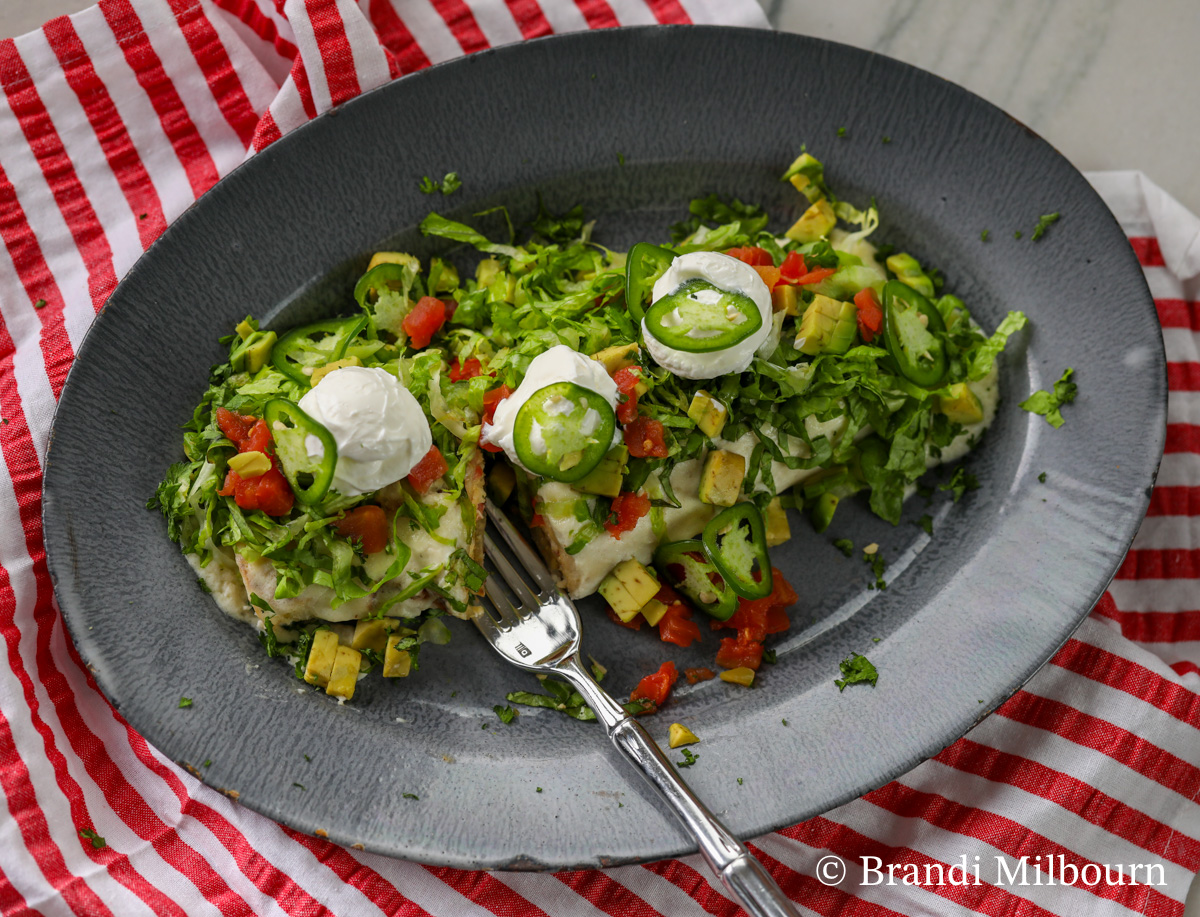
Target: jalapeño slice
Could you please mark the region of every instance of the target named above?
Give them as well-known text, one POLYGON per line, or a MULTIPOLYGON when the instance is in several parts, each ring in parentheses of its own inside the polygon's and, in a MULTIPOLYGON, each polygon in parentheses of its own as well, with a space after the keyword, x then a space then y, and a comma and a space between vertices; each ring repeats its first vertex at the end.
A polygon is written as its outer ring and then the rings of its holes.
POLYGON ((627 309, 634 320, 640 322, 644 316, 646 303, 651 294, 654 283, 663 275, 676 256, 675 252, 644 242, 635 244, 627 256, 625 294, 627 309))
POLYGON ((555 480, 569 483, 583 478, 601 462, 611 447, 616 424, 614 410, 602 396, 592 390, 570 382, 563 381, 549 385, 535 392, 518 411, 514 428, 514 443, 517 456, 530 472, 555 480))
POLYGON ((936 388, 946 375, 948 364, 944 346, 945 323, 937 307, 924 295, 899 281, 893 280, 885 284, 883 290, 883 305, 885 316, 884 336, 886 347, 902 375, 915 384, 927 388, 936 388), (920 316, 926 317, 923 323, 920 316))
POLYGON ((703 542, 695 539, 668 543, 660 546, 655 552, 654 559, 655 569, 667 580, 669 584, 687 597, 696 608, 719 620, 728 620, 738 609, 738 596, 721 577, 719 572, 706 556, 703 542))
POLYGON ((363 314, 347 318, 325 320, 298 328, 281 337, 272 350, 271 359, 276 369, 295 381, 304 385, 311 384, 311 370, 342 358, 350 342, 366 325, 368 317, 363 314))
POLYGON ((767 597, 773 591, 773 580, 763 519, 757 505, 743 501, 723 510, 710 520, 703 530, 702 541, 707 557, 730 588, 740 597, 753 600, 767 597))
POLYGON ((663 344, 676 350, 693 353, 706 353, 727 349, 758 331, 762 324, 762 316, 758 306, 753 300, 743 294, 721 289, 700 278, 692 278, 654 303, 647 312, 645 321, 648 331, 663 344))
POLYGON ((275 450, 284 474, 298 501, 305 504, 318 503, 325 497, 331 486, 337 461, 337 446, 333 436, 327 429, 292 402, 279 398, 266 402, 264 416, 275 444, 275 450), (310 457, 307 446, 307 436, 315 436, 323 448, 323 455, 319 458, 310 457))

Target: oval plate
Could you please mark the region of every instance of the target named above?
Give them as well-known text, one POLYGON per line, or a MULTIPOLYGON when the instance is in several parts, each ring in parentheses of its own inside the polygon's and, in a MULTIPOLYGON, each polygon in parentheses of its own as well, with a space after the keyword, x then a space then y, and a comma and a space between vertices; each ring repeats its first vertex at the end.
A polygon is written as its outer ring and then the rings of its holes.
MULTIPOLYGON (((485 52, 415 74, 370 93, 290 134, 219 183, 166 231, 114 292, 81 348, 58 407, 46 477, 45 534, 60 604, 78 648, 105 693, 134 727, 174 761, 209 765, 203 779, 273 819, 377 852, 457 867, 552 868, 607 865, 684 854, 696 848, 593 726, 532 708, 507 727, 491 712, 509 690, 537 689, 531 677, 508 667, 461 621, 449 647, 428 649, 419 675, 397 684, 370 677, 346 707, 305 688, 282 661, 266 659, 249 628, 219 613, 145 502, 181 448, 180 429, 205 387, 208 366, 225 358, 216 340, 249 311, 278 327, 352 309, 351 284, 374 248, 443 252, 414 228, 431 207, 502 236, 502 217, 471 215, 504 203, 517 221, 536 214, 538 192, 553 213, 581 203, 606 245, 664 239, 693 197, 715 192, 765 204, 779 232, 799 214, 799 194, 777 178, 806 142, 840 196, 863 205, 874 194, 884 219, 878 237, 937 265, 986 328, 1020 308, 1032 321, 1005 356, 1000 414, 969 466, 982 485, 955 505, 946 493, 909 500, 904 523, 893 529, 850 500, 824 537, 793 517, 794 538, 773 555, 802 597, 778 654, 753 691, 713 680, 683 691, 649 726, 661 740, 674 719, 703 737, 689 782, 737 834, 749 837, 812 816, 882 784, 949 744, 1025 682, 1060 646, 1101 595, 1128 547, 1146 507, 1165 438, 1165 365, 1158 321, 1143 276, 1120 228, 1082 176, 1044 141, 991 105, 939 78, 871 53, 798 36, 734 29, 665 27, 575 34, 485 52), (1031 390, 1048 387, 1070 365, 1081 389, 1061 431, 1017 408, 1031 390), (881 544, 890 588, 878 592, 860 555, 845 559, 830 538, 881 544), (839 661, 866 652, 881 672, 878 688, 836 689, 839 661), (418 193, 421 175, 460 172, 464 188, 449 198, 418 193), (1041 213, 1063 214, 1038 244, 1027 237, 1041 213), (933 539, 911 521, 932 514, 933 539)), ((610 668, 606 684, 620 694, 668 657, 681 666, 712 665, 714 637, 685 651, 612 625, 592 599, 584 603, 586 651, 610 668)))

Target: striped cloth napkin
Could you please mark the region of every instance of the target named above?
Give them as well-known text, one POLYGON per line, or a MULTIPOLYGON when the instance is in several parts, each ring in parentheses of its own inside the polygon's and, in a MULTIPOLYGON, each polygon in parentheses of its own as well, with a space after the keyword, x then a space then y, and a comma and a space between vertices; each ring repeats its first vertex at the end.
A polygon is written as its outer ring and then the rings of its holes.
MULTIPOLYGON (((106 0, 98 6, 0 46, 0 499, 0 910, 5 915, 515 915, 733 915, 739 912, 696 857, 608 870, 545 874, 467 872, 387 859, 300 834, 244 809, 174 765, 130 728, 99 693, 64 631, 47 573, 41 533, 41 474, 54 404, 88 325, 119 279, 168 223, 239 162, 311 117, 373 86, 438 61, 499 44, 570 30, 647 23, 767 24, 751 0, 106 0)), ((1051 665, 965 738, 895 782, 822 816, 754 841, 755 850, 805 914, 1178 915, 1200 858, 1200 486, 1200 222, 1136 172, 1091 176, 1131 237, 1159 306, 1170 369, 1169 434, 1150 514, 1110 590, 1051 665), (965 863, 969 884, 951 884, 944 867, 965 863), (847 865, 840 882, 833 856, 847 865)))

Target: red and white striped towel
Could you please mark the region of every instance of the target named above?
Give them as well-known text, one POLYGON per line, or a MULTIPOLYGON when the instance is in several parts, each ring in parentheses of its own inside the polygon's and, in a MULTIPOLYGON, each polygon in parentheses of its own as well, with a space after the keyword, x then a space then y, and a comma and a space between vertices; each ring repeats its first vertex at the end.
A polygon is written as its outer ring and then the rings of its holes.
MULTIPOLYGON (((659 21, 766 25, 753 0, 108 0, 0 47, 0 494, 0 913, 7 915, 411 914, 732 915, 739 912, 695 857, 609 870, 544 875, 474 873, 397 861, 345 849, 282 827, 212 791, 148 746, 101 697, 66 636, 47 574, 40 525, 41 471, 54 404, 83 334, 120 277, 172 219, 241 160, 317 113, 379 83, 455 55, 553 32, 659 21), (93 829, 108 842, 101 850, 79 835, 93 829)), ((1137 173, 1108 173, 1092 177, 1133 239, 1158 304, 1170 363, 1169 435, 1149 517, 1109 593, 1051 665, 967 737, 902 778, 830 813, 755 841, 754 848, 806 914, 1180 915, 1191 877, 1200 867, 1200 494, 1200 223, 1137 173), (982 863, 980 885, 864 885, 863 857, 906 868, 960 863, 982 863), (1026 882, 998 880, 997 856, 1014 872, 1021 857, 1054 859, 1054 874, 1121 863, 1125 885, 1055 884, 1031 865, 1026 882), (848 877, 832 888, 817 880, 819 861, 831 854, 849 863, 848 877)))

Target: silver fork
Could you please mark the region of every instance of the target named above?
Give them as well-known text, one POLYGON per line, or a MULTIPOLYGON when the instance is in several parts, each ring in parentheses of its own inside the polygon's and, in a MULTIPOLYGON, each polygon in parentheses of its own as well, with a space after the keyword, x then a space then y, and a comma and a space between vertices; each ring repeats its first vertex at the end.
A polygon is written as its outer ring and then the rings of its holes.
POLYGON ((603 724, 611 741, 655 788, 694 837, 707 863, 725 886, 754 917, 797 917, 796 910, 761 864, 740 841, 729 832, 697 798, 641 724, 596 683, 580 658, 581 626, 579 614, 570 599, 559 590, 551 573, 510 521, 490 500, 486 501, 487 514, 533 582, 529 583, 487 533, 484 550, 504 582, 503 586, 491 575, 486 582, 487 595, 499 615, 498 621, 482 610, 473 618, 480 632, 506 660, 528 671, 559 675, 572 685, 603 724))

